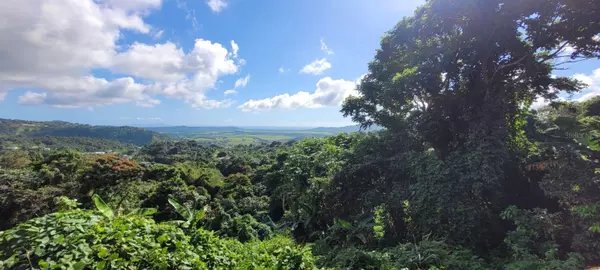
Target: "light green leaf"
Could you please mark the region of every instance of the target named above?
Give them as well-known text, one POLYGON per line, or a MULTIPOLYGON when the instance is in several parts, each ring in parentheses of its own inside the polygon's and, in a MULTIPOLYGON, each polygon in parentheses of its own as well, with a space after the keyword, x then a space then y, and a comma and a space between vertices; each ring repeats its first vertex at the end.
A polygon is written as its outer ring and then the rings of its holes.
POLYGON ((111 208, 101 199, 99 195, 95 194, 92 197, 92 198, 97 209, 106 217, 110 219, 112 219, 114 218, 114 214, 111 208))

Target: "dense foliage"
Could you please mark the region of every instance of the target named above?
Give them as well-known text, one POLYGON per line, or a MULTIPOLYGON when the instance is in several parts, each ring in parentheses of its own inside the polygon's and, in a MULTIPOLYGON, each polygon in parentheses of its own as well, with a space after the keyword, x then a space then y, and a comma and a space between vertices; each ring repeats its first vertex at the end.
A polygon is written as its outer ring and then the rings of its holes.
MULTIPOLYGON (((358 88, 360 95, 346 100, 341 111, 363 127, 377 125, 386 128, 378 132, 341 134, 323 138, 307 138, 296 142, 227 146, 209 145, 194 141, 148 141, 132 159, 117 155, 93 155, 77 152, 2 151, 0 158, 0 267, 16 269, 307 269, 319 268, 348 269, 561 269, 583 269, 600 263, 600 96, 584 102, 559 101, 558 90, 573 94, 586 86, 573 78, 555 77, 553 71, 575 61, 600 57, 600 4, 595 0, 430 0, 411 17, 402 19, 381 41, 381 47, 358 88), (546 98, 551 104, 533 111, 530 106, 537 97, 546 98), (567 46, 574 48, 569 54, 564 53, 567 46)), ((80 135, 94 137, 96 129, 80 135)))

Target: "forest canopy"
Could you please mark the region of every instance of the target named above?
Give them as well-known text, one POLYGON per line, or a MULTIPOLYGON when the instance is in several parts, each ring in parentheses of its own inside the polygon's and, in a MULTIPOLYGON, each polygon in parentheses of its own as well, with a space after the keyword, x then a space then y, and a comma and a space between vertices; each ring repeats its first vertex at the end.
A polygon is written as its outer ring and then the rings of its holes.
POLYGON ((0 266, 9 269, 439 269, 580 269, 600 264, 600 96, 584 102, 565 101, 561 96, 585 89, 586 84, 570 77, 555 76, 555 72, 577 61, 600 58, 600 3, 595 0, 431 0, 385 34, 365 77, 358 86, 359 95, 346 99, 340 112, 365 128, 377 124, 385 129, 367 133, 342 133, 334 136, 281 143, 229 146, 203 145, 193 141, 157 141, 144 137, 146 143, 132 160, 116 155, 92 155, 71 151, 39 153, 4 151, 0 157, 0 230, 0 266), (533 101, 542 96, 549 104, 532 110, 533 101))

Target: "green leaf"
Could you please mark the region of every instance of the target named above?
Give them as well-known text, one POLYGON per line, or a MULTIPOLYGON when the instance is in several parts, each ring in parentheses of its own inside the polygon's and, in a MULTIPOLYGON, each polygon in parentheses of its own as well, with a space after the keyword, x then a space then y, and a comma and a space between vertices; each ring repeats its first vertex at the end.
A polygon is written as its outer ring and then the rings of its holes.
POLYGON ((175 200, 173 198, 169 198, 168 201, 175 209, 177 213, 178 213, 186 220, 191 220, 191 216, 190 210, 180 204, 175 200))
POLYGON ((168 235, 164 234, 160 236, 157 239, 158 242, 161 243, 168 241, 169 238, 168 235))
POLYGON ((97 209, 106 217, 110 219, 112 219, 114 218, 114 214, 111 208, 101 199, 99 195, 95 194, 92 197, 92 198, 97 209))
POLYGON ((353 227, 352 224, 344 220, 337 218, 335 220, 335 224, 337 224, 343 228, 346 229, 351 229, 353 227))
POLYGON ((140 214, 144 216, 150 216, 154 215, 157 211, 157 209, 155 208, 146 208, 142 209, 139 210, 142 210, 140 214))
POLYGON ((85 269, 86 264, 82 262, 78 262, 73 265, 73 269, 77 270, 81 270, 85 269))
POLYGON ((42 260, 41 259, 38 263, 38 264, 40 268, 46 270, 44 269, 49 269, 49 264, 46 262, 42 260))
POLYGON ((99 251, 98 252, 98 257, 103 258, 107 256, 108 254, 108 249, 104 247, 100 247, 99 251))
POLYGON ((200 210, 196 212, 195 217, 195 221, 197 222, 203 219, 205 215, 206 207, 205 207, 200 210))

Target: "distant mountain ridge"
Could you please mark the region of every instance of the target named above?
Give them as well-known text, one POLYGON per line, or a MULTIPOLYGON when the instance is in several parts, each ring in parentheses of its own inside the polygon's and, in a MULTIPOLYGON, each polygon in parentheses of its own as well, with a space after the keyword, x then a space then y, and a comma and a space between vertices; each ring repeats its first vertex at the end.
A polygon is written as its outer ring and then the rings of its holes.
MULTIPOLYGON (((204 132, 230 132, 255 131, 302 131, 325 132, 329 133, 352 132, 359 132, 360 130, 359 125, 349 125, 351 126, 333 127, 320 127, 312 128, 290 127, 260 127, 216 126, 170 126, 148 127, 145 128, 152 131, 163 133, 178 133, 182 134, 204 132)), ((374 127, 367 130, 368 131, 372 131, 382 129, 379 127, 374 127)))
MULTIPOLYGON (((193 140, 201 143, 223 145, 227 145, 280 142, 315 137, 327 137, 343 132, 351 133, 361 131, 357 125, 338 127, 321 127, 313 128, 291 127, 247 127, 225 126, 162 126, 150 127, 114 126, 79 124, 62 121, 33 121, 6 119, 0 118, 0 146, 9 147, 22 146, 31 148, 48 147, 54 149, 73 149, 83 151, 100 151, 112 149, 132 149, 138 146, 146 145, 156 140, 193 140)), ((376 130, 381 128, 372 128, 366 131, 376 130)))
POLYGON ((83 137, 95 139, 102 139, 137 145, 146 145, 154 140, 169 139, 166 136, 146 129, 127 126, 115 127, 117 126, 96 126, 84 124, 79 124, 61 121, 34 121, 3 119, 0 118, 0 136, 7 138, 29 138, 52 137, 83 137))

